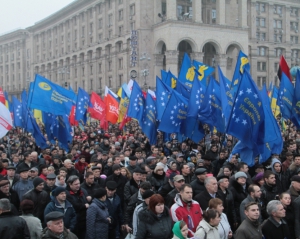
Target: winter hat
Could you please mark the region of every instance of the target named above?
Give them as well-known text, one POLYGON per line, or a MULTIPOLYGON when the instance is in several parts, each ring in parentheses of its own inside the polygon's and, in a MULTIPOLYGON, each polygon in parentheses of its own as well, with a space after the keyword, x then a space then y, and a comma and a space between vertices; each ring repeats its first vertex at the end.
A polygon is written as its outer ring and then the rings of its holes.
POLYGON ((116 169, 117 170, 121 169, 120 165, 116 164, 115 163, 112 167, 112 171, 113 173, 116 169))
POLYGON ((151 197, 154 193, 152 190, 146 190, 142 195, 142 199, 144 199, 144 200, 151 197))
POLYGON ((100 189, 94 190, 94 198, 98 198, 97 199, 104 197, 103 196, 107 194, 106 190, 102 188, 98 188, 100 189))
POLYGON ((43 178, 37 177, 35 178, 34 178, 33 182, 34 188, 35 188, 42 183, 46 182, 42 179, 43 178))
POLYGON ((263 174, 263 172, 259 172, 255 177, 255 179, 253 181, 257 183, 262 179, 263 179, 264 172, 263 174))
POLYGON ((181 221, 177 221, 174 225, 172 230, 175 236, 179 238, 180 239, 185 239, 182 234, 180 229, 180 225, 181 221))
POLYGON ((66 189, 63 187, 56 187, 52 192, 52 196, 56 196, 55 197, 59 195, 60 193, 65 192, 66 192, 66 189))
POLYGON ((237 181, 238 178, 243 177, 247 179, 247 177, 246 173, 242 172, 238 172, 235 174, 235 178, 237 181))

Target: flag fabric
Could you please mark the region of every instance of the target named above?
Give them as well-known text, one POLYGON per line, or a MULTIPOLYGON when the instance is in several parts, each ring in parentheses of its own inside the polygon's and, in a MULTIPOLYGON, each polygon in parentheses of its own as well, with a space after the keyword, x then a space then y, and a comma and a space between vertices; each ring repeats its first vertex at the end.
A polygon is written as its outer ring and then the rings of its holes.
POLYGON ((72 105, 71 110, 69 116, 69 121, 72 126, 78 126, 78 120, 77 122, 75 118, 76 112, 76 105, 72 105))
POLYGON ((208 124, 208 125, 216 127, 216 128, 219 132, 224 133, 225 131, 225 121, 222 112, 222 106, 220 96, 220 86, 216 81, 211 75, 210 80, 210 81, 203 100, 203 106, 200 110, 199 113, 198 118, 200 122, 208 124))
POLYGON ((28 100, 28 108, 33 109, 37 109, 54 114, 55 115, 60 115, 69 114, 71 110, 72 105, 76 102, 76 95, 75 93, 64 88, 58 85, 39 75, 36 75, 35 80, 32 86, 32 91, 29 92, 28 100))
POLYGON ((130 98, 128 107, 127 116, 128 116, 135 119, 139 122, 140 125, 142 125, 142 121, 144 109, 144 103, 145 99, 144 99, 142 91, 140 87, 136 81, 134 81, 132 90, 130 98))
POLYGON ((196 117, 188 117, 182 122, 181 133, 186 137, 187 137, 197 143, 204 137, 205 133, 203 127, 203 126, 200 122, 196 117))
POLYGON ((94 92, 92 92, 90 99, 91 106, 88 109, 89 114, 90 112, 90 117, 98 120, 103 121, 104 120, 106 116, 105 114, 106 110, 105 108, 106 106, 104 102, 99 95, 94 92))
POLYGON ((157 140, 157 135, 156 116, 156 103, 151 94, 148 93, 146 97, 144 110, 142 122, 141 126, 142 130, 148 138, 151 145, 155 145, 157 140))
POLYGON ((2 87, 0 87, 0 101, 4 106, 6 102, 6 101, 4 93, 2 89, 2 87))
POLYGON ((179 81, 185 85, 191 88, 194 80, 195 74, 195 68, 192 64, 190 59, 187 53, 185 53, 183 59, 180 71, 178 78, 178 82, 179 81))
POLYGON ((277 74, 281 82, 283 73, 285 74, 290 81, 291 82, 292 82, 292 78, 291 76, 289 67, 283 55, 281 55, 280 59, 279 66, 277 74))
POLYGON ((35 118, 37 122, 42 123, 43 123, 42 112, 41 110, 34 109, 33 112, 34 118, 35 118))
POLYGON ((166 82, 166 81, 168 73, 167 71, 161 70, 161 79, 165 84, 166 82))
POLYGON ((263 128, 264 126, 264 113, 262 103, 260 97, 259 92, 256 85, 252 79, 248 71, 245 71, 241 80, 238 87, 237 92, 231 113, 229 119, 227 127, 227 133, 235 137, 241 141, 245 146, 246 144, 248 148, 256 150, 258 146, 260 133, 264 132, 263 128))
POLYGON ((83 89, 79 87, 78 92, 76 106, 75 120, 79 122, 80 122, 85 125, 87 120, 87 112, 90 105, 90 99, 88 93, 83 89))
POLYGON ((23 110, 21 102, 14 96, 12 97, 13 109, 13 123, 15 127, 19 127, 23 128, 24 126, 23 113, 22 109, 23 110))
POLYGON ((223 116, 224 114, 225 125, 227 125, 232 107, 233 103, 233 96, 230 89, 230 81, 226 78, 221 70, 221 69, 218 65, 218 71, 220 87, 220 95, 222 110, 223 116))
POLYGON ((176 77, 172 74, 170 70, 168 72, 165 80, 164 83, 173 89, 176 88, 177 84, 177 77, 176 77))
POLYGON ((106 112, 106 119, 107 121, 112 123, 113 124, 117 123, 118 119, 119 111, 119 107, 118 96, 107 87, 105 89, 105 95, 104 100, 106 107, 105 106, 106 112))
POLYGON ((193 60, 193 64, 195 68, 195 69, 198 73, 197 78, 206 85, 206 83, 205 83, 208 76, 214 72, 214 68, 206 65, 201 62, 199 62, 195 60, 193 60))
MULTIPOLYGON (((120 101, 119 108, 118 123, 122 122, 124 118, 127 111, 128 106, 129 102, 129 98, 125 90, 125 88, 124 90, 122 86, 122 89, 120 93, 121 94, 120 99, 121 99, 120 101)), ((126 87, 127 89, 127 85, 126 83, 126 87)))
MULTIPOLYGON (((231 155, 236 154, 238 153, 240 157, 242 162, 244 162, 249 166, 251 167, 252 166, 255 164, 255 157, 259 155, 259 152, 257 147, 256 149, 250 148, 246 145, 248 144, 245 144, 240 141, 238 141, 235 146, 234 146, 232 150, 231 155)), ((232 156, 228 157, 231 158, 231 157, 232 156)))
POLYGON ((50 113, 42 112, 44 121, 45 130, 47 135, 47 139, 51 142, 54 142, 53 129, 52 124, 53 126, 54 116, 50 113))
POLYGON ((243 73, 246 71, 250 72, 250 65, 249 60, 247 55, 245 54, 240 50, 237 60, 235 69, 231 84, 231 88, 234 98, 237 91, 238 86, 242 78, 243 73))
POLYGON ((0 104, 0 138, 4 137, 7 133, 12 127, 13 125, 11 115, 9 110, 4 104, 0 104))
POLYGON ((183 82, 177 81, 177 83, 175 89, 177 92, 186 98, 189 99, 191 95, 191 87, 193 86, 190 87, 185 84, 181 83, 183 82))
POLYGON ((9 110, 11 113, 13 111, 12 106, 12 105, 9 99, 8 94, 5 90, 4 92, 5 100, 5 105, 9 110))
POLYGON ((280 114, 280 108, 277 104, 278 92, 278 88, 274 86, 273 89, 271 101, 271 107, 273 115, 276 117, 280 114))
POLYGON ((158 129, 164 132, 169 133, 179 133, 181 127, 182 121, 186 119, 187 114, 188 100, 177 92, 173 91, 167 105, 160 122, 158 129))
POLYGON ((69 125, 68 115, 64 114, 66 115, 58 116, 57 115, 58 119, 57 121, 58 123, 57 138, 59 142, 59 146, 65 150, 65 151, 69 152, 69 142, 72 142, 72 129, 70 123, 69 125))
POLYGON ((203 99, 205 95, 206 87, 204 89, 204 87, 198 79, 194 81, 191 91, 191 95, 189 100, 189 104, 187 112, 187 117, 197 118, 198 116, 198 112, 200 111, 203 101, 203 99))
POLYGON ((156 85, 157 97, 156 102, 157 116, 157 120, 161 120, 162 115, 169 100, 171 94, 173 90, 172 89, 172 88, 167 85, 161 80, 157 77, 156 78, 156 85))
POLYGON ((288 119, 290 119, 292 115, 292 106, 294 95, 294 88, 288 77, 284 74, 286 73, 282 73, 282 75, 279 88, 277 103, 280 108, 281 113, 283 118, 288 119))
POLYGON ((292 115, 291 119, 293 123, 297 126, 298 130, 300 127, 300 89, 300 72, 298 69, 296 76, 296 80, 294 92, 293 102, 292 111, 292 115))

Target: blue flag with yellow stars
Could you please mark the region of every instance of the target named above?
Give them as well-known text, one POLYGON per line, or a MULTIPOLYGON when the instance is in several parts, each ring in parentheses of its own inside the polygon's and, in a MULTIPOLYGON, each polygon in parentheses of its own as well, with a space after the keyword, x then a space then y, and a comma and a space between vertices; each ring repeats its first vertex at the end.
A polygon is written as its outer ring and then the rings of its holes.
POLYGON ((246 71, 250 72, 250 65, 249 60, 247 55, 240 50, 237 60, 235 69, 231 84, 231 88, 234 98, 237 91, 238 86, 242 78, 243 73, 246 71))
POLYGON ((298 130, 300 127, 300 89, 300 72, 298 69, 296 76, 296 80, 294 94, 293 102, 292 115, 291 119, 293 123, 297 126, 298 130))
POLYGON ((226 132, 231 135, 239 139, 242 143, 246 145, 252 149, 257 149, 257 145, 259 142, 259 134, 264 132, 264 112, 259 92, 256 85, 252 79, 248 71, 245 71, 241 81, 238 88, 232 110, 229 119, 226 132))
POLYGON ((156 116, 156 103, 151 94, 147 93, 145 104, 144 111, 141 128, 142 128, 142 130, 148 138, 151 145, 155 145, 157 140, 157 135, 156 116))
POLYGON ((128 108, 127 115, 128 116, 135 119, 139 122, 140 125, 142 125, 142 120, 144 109, 144 98, 143 93, 140 87, 136 81, 133 81, 132 91, 130 97, 128 108))
POLYGON ((158 128, 160 130, 167 133, 176 133, 180 132, 181 125, 182 123, 186 118, 187 114, 188 100, 181 95, 177 92, 173 91, 171 95, 165 110, 158 128))
POLYGON ((158 78, 160 77, 156 77, 156 96, 157 94, 156 100, 157 118, 157 120, 161 120, 161 118, 169 100, 170 96, 172 92, 173 91, 171 87, 167 86, 163 81, 158 78))
POLYGON ((80 122, 84 125, 86 124, 87 118, 87 111, 90 104, 90 98, 87 92, 83 89, 79 87, 78 92, 77 100, 76 105, 76 112, 75 117, 76 121, 80 122))
POLYGON ((282 74, 282 75, 280 83, 278 95, 277 104, 280 108, 281 113, 283 118, 288 119, 290 119, 292 116, 292 109, 294 94, 294 88, 288 77, 283 73, 282 74))
POLYGON ((187 53, 185 53, 183 59, 179 75, 178 80, 178 81, 182 82, 182 83, 190 88, 191 88, 194 80, 195 74, 195 68, 192 64, 190 59, 187 53))

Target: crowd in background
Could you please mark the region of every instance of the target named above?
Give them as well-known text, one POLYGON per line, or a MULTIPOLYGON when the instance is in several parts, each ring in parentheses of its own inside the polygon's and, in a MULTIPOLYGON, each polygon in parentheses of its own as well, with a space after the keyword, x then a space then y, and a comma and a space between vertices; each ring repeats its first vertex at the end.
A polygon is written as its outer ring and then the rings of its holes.
POLYGON ((291 239, 300 238, 300 133, 291 126, 282 135, 284 139, 284 149, 280 155, 273 155, 261 165, 257 156, 254 166, 249 167, 239 156, 230 154, 237 140, 230 136, 211 132, 207 129, 205 138, 198 143, 187 140, 180 142, 174 133, 166 142, 164 135, 159 131, 157 145, 151 145, 135 121, 131 121, 123 132, 114 125, 110 125, 109 130, 104 132, 97 124, 75 129, 69 152, 60 147, 58 142, 48 142, 49 147, 43 150, 36 147, 33 136, 13 128, 0 142, 0 238, 45 238, 114 239, 118 238, 155 239, 187 238, 204 239, 251 239, 291 239))

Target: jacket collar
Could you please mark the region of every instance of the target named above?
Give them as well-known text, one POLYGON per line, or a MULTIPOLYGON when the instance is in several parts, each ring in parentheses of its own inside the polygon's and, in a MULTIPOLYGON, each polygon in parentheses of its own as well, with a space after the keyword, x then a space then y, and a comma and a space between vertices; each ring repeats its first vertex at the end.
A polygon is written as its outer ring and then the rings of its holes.
POLYGON ((279 227, 283 224, 287 224, 286 223, 283 219, 281 219, 281 223, 279 223, 272 217, 274 216, 271 216, 267 219, 270 221, 278 228, 279 227))

